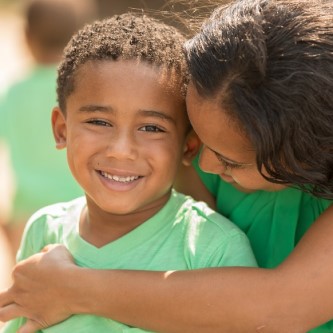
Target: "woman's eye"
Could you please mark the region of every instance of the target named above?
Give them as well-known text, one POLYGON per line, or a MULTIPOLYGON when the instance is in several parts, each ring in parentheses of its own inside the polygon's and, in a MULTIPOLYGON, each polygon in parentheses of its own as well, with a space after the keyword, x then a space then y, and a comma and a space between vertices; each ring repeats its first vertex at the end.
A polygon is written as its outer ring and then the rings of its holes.
POLYGON ((244 165, 240 164, 236 164, 225 161, 218 153, 214 152, 218 160, 220 161, 224 168, 233 169, 238 169, 244 167, 244 165))
POLYGON ((147 125, 140 128, 141 131, 152 132, 163 132, 165 131, 160 128, 160 127, 153 125, 147 125))
POLYGON ((87 122, 87 123, 99 126, 111 126, 110 123, 109 123, 106 121, 99 119, 93 119, 88 121, 87 122))
POLYGON ((241 165, 237 164, 233 164, 226 161, 222 161, 220 160, 225 168, 234 169, 238 169, 244 167, 241 165))

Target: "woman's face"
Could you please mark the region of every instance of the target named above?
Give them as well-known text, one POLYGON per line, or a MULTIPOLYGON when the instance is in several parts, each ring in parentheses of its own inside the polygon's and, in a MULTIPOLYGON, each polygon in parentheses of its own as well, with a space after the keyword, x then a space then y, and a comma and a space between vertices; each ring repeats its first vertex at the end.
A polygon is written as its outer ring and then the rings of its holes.
POLYGON ((231 118, 221 107, 219 100, 214 98, 205 98, 199 95, 193 84, 190 84, 188 88, 187 98, 186 98, 189 117, 194 129, 202 141, 204 146, 200 158, 200 166, 205 172, 217 174, 226 182, 230 183, 239 190, 247 192, 257 190, 276 191, 286 187, 283 185, 272 183, 266 180, 259 172, 256 165, 256 154, 250 142, 231 118))

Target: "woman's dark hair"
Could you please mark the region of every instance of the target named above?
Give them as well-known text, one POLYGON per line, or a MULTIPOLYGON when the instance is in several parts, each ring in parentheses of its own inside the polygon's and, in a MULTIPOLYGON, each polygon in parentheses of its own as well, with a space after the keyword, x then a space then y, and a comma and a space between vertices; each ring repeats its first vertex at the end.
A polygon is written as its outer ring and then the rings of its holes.
POLYGON ((320 197, 333 198, 333 2, 328 0, 240 0, 225 7, 217 8, 195 36, 187 42, 185 46, 191 79, 200 95, 204 97, 218 97, 221 104, 221 113, 225 109, 247 135, 256 150, 257 166, 261 173, 264 166, 269 176, 263 176, 270 181, 299 187, 320 197))
POLYGON ((115 61, 119 59, 144 61, 165 70, 171 88, 177 87, 178 91, 182 91, 184 96, 188 79, 188 74, 186 61, 183 49, 185 38, 176 28, 167 25, 155 19, 142 14, 127 13, 119 15, 87 25, 76 34, 74 35, 65 49, 63 59, 58 69, 57 90, 59 106, 64 113, 66 110, 66 100, 75 88, 75 77, 79 67, 88 61, 111 60, 115 61))

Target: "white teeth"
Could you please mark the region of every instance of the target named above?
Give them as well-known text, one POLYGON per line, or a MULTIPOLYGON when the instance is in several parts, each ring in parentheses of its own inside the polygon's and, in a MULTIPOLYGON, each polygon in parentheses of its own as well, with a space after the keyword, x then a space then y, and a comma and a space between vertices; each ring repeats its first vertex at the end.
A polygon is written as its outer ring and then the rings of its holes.
POLYGON ((111 175, 105 172, 101 171, 101 175, 107 178, 115 181, 124 183, 133 181, 139 178, 139 176, 132 176, 122 177, 114 175, 111 175))

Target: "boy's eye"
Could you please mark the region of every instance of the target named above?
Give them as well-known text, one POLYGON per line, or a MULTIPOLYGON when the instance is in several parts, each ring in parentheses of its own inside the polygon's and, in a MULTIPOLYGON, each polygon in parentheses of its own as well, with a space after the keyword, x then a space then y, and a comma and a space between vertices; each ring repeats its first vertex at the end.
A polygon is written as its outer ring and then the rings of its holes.
POLYGON ((111 124, 106 121, 99 119, 93 119, 88 121, 87 122, 87 123, 99 126, 109 126, 110 128, 111 124))
POLYGON ((164 132, 164 130, 163 130, 159 127, 155 125, 147 125, 140 128, 141 131, 152 132, 164 132))

